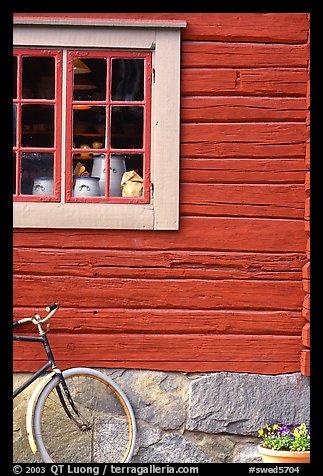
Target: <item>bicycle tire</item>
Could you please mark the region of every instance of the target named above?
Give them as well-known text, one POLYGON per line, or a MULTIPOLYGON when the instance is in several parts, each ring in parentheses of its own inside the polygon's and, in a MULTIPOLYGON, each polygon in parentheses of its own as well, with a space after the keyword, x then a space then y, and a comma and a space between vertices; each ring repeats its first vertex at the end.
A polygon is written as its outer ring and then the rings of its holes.
POLYGON ((93 428, 82 431, 67 415, 58 397, 57 388, 60 384, 59 376, 53 377, 43 389, 39 395, 35 404, 33 418, 33 427, 36 446, 43 461, 50 463, 126 463, 130 461, 134 451, 136 436, 136 425, 134 413, 128 399, 124 393, 114 381, 106 375, 96 370, 88 368, 72 368, 62 372, 73 399, 78 409, 91 424, 93 428))

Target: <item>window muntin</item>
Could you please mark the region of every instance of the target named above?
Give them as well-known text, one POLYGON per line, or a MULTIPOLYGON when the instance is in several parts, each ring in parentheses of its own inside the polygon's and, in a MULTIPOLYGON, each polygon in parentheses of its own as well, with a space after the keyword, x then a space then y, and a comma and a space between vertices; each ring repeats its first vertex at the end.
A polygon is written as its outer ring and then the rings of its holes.
POLYGON ((53 50, 29 49, 14 50, 13 103, 13 148, 14 170, 13 184, 14 200, 19 201, 60 201, 61 141, 61 82, 62 52, 53 50), (50 186, 42 187, 45 182, 50 186))

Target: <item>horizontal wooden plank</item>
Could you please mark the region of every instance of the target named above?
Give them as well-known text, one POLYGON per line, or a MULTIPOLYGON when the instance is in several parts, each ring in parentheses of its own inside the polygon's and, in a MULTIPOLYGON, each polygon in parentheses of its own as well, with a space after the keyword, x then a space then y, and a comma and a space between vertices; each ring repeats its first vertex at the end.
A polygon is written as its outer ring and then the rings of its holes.
POLYGON ((233 158, 235 157, 248 158, 255 157, 264 158, 289 157, 293 158, 300 157, 304 158, 305 148, 305 140, 306 128, 305 124, 297 123, 208 123, 184 123, 181 127, 181 156, 186 157, 197 157, 204 158, 217 157, 222 158, 229 157, 233 158))
POLYGON ((233 279, 300 280, 302 267, 306 260, 304 254, 290 253, 275 254, 255 253, 229 253, 193 251, 164 251, 92 249, 69 249, 15 248, 13 268, 15 274, 97 277, 108 277, 149 278, 178 278, 233 279))
POLYGON ((237 81, 238 71, 233 69, 216 69, 218 70, 203 68, 196 69, 194 68, 183 68, 181 72, 181 96, 200 95, 223 95, 228 94, 230 95, 234 93, 238 94, 237 87, 237 81))
POLYGON ((305 190, 303 185, 256 185, 244 184, 240 185, 230 184, 212 184, 182 183, 180 189, 180 193, 181 213, 191 215, 202 215, 206 214, 216 216, 240 216, 280 218, 297 218, 302 219, 304 215, 305 190))
POLYGON ((248 68, 253 67, 302 67, 307 68, 307 64, 309 56, 309 46, 305 44, 300 45, 278 44, 262 43, 264 44, 250 43, 199 41, 183 41, 181 50, 182 67, 213 67, 217 68, 222 67, 244 67, 248 68))
POLYGON ((305 97, 307 88, 308 74, 306 70, 298 68, 264 68, 242 69, 183 68, 181 74, 181 93, 183 96, 196 95, 225 95, 229 94, 233 95, 264 96, 286 96, 305 97))
MULTIPOLYGON (((57 362, 59 368, 64 369, 72 367, 79 367, 86 366, 94 368, 101 368, 144 369, 166 371, 197 372, 216 372, 218 371, 243 372, 265 374, 278 374, 296 372, 300 371, 300 365, 299 360, 290 362, 273 362, 269 361, 265 362, 250 361, 246 362, 212 362, 188 361, 184 362, 146 361, 127 361, 123 360, 115 361, 98 361, 94 359, 80 360, 59 360, 57 362)), ((40 362, 32 360, 15 360, 13 363, 13 372, 34 372, 40 368, 40 362)))
MULTIPOLYGON (((58 360, 79 361, 81 355, 83 361, 91 360, 102 361, 138 361, 142 360, 151 362, 155 361, 178 362, 184 361, 247 362, 255 362, 255 349, 261 349, 261 352, 257 352, 257 362, 295 362, 299 358, 301 350, 301 338, 294 336, 269 336, 203 335, 155 335, 115 334, 111 335, 93 334, 80 334, 76 335, 64 334, 52 334, 49 340, 54 351, 54 355, 58 360)), ((39 361, 44 359, 44 350, 40 344, 15 342, 14 347, 14 360, 32 360, 39 361)))
POLYGON ((274 121, 305 121, 307 111, 305 97, 299 97, 295 98, 291 97, 263 97, 241 96, 185 96, 181 98, 181 122, 246 122, 250 121, 254 122, 259 121, 265 122, 274 121))
POLYGON ((183 157, 200 158, 253 158, 258 159, 269 158, 267 159, 283 157, 289 158, 303 158, 305 151, 305 145, 303 142, 297 143, 287 143, 277 144, 267 143, 228 142, 210 142, 206 141, 186 142, 181 142, 180 152, 183 157))
MULTIPOLYGON (((194 334, 205 334, 214 333, 223 334, 288 335, 300 336, 304 323, 304 319, 299 311, 251 311, 208 310, 146 309, 106 308, 99 307, 94 309, 85 307, 79 308, 71 308, 61 307, 59 311, 51 321, 51 333, 123 333, 194 334)), ((14 320, 18 320, 28 316, 32 316, 37 310, 41 315, 45 314, 44 308, 16 307, 14 311, 14 320)), ((34 326, 27 324, 18 330, 30 333, 36 332, 34 326)))
POLYGON ((29 276, 14 276, 14 305, 23 306, 31 302, 36 306, 44 305, 53 302, 60 302, 67 307, 114 307, 137 308, 211 309, 296 310, 301 309, 303 298, 302 285, 300 281, 231 280, 175 279, 159 279, 93 278, 62 276, 29 276))
POLYGON ((297 14, 293 13, 264 13, 197 13, 185 14, 177 13, 171 18, 184 18, 188 23, 187 28, 183 29, 183 39, 202 40, 215 40, 265 42, 300 43, 307 41, 309 25, 309 21, 304 13, 297 14))
POLYGON ((220 217, 180 217, 180 230, 159 232, 153 231, 141 231, 123 230, 121 234, 119 230, 18 230, 14 231, 14 246, 32 247, 49 247, 65 249, 69 248, 90 249, 105 248, 121 249, 170 250, 235 251, 286 252, 298 252, 305 253, 306 245, 306 236, 303 222, 299 220, 234 218, 220 217))
POLYGON ((304 184, 305 176, 304 159, 287 159, 283 158, 277 159, 230 159, 208 158, 203 159, 195 158, 181 158, 181 182, 187 182, 210 183, 214 184, 219 183, 231 183, 235 184, 240 183, 246 184, 257 183, 279 183, 283 184, 292 183, 297 183, 304 184))
POLYGON ((306 13, 215 13, 207 12, 209 13, 54 13, 15 13, 15 17, 20 18, 24 17, 51 18, 55 15, 55 18, 99 19, 158 20, 183 20, 187 21, 187 27, 182 29, 182 38, 189 40, 215 40, 220 41, 224 40, 231 41, 293 43, 304 43, 307 41, 309 26, 309 22, 306 13))
POLYGON ((255 143, 270 144, 283 144, 287 142, 291 144, 304 143, 306 139, 306 126, 302 123, 283 123, 280 122, 276 123, 186 123, 181 125, 181 139, 182 143, 191 142, 195 143, 200 142, 217 143, 234 142, 242 143, 249 146, 255 143))

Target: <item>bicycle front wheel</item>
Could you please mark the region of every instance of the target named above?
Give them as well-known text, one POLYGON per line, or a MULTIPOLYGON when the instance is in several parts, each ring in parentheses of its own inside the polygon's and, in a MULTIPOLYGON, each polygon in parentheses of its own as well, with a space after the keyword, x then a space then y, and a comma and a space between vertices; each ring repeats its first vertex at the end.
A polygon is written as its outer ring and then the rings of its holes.
POLYGON ((34 409, 33 424, 36 446, 44 462, 55 463, 125 463, 130 461, 134 450, 136 434, 136 425, 133 410, 126 396, 113 380, 104 374, 93 369, 87 368, 73 368, 62 372, 74 404, 81 416, 81 420, 75 415, 69 403, 66 404, 68 409, 75 419, 69 417, 61 402, 59 396, 58 387, 63 391, 59 378, 55 376, 44 388, 38 398, 34 409), (86 421, 87 425, 81 425, 82 421, 86 421))

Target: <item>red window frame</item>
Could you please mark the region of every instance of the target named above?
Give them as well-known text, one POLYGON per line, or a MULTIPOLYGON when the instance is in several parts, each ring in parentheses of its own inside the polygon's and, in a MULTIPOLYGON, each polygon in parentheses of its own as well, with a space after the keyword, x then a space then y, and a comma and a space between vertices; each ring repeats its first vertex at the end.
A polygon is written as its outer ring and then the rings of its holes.
MULTIPOLYGON (((65 158, 65 202, 124 203, 150 203, 150 195, 151 181, 150 177, 151 119, 151 93, 152 71, 152 57, 151 52, 128 51, 75 50, 68 49, 67 54, 66 89, 65 158), (72 197, 72 186, 73 180, 72 173, 73 155, 84 152, 84 149, 73 148, 73 105, 89 105, 106 107, 106 128, 105 132, 106 142, 99 153, 105 153, 108 161, 110 154, 143 154, 143 197, 133 198, 108 196, 109 190, 109 178, 107 173, 107 187, 106 196, 90 197, 72 197), (103 58, 107 60, 107 92, 105 100, 95 101, 88 101, 73 100, 73 61, 75 57, 82 58, 103 58), (144 58, 144 97, 142 101, 113 101, 110 96, 111 62, 113 58, 144 58), (143 148, 131 149, 116 149, 111 147, 110 140, 110 122, 111 106, 142 106, 144 111, 143 116, 143 148)), ((17 96, 13 101, 17 108, 16 115, 16 145, 12 148, 16 155, 16 191, 13 201, 40 202, 61 202, 62 184, 61 180, 62 154, 62 139, 64 122, 62 118, 63 100, 62 88, 63 80, 63 50, 32 48, 14 48, 14 54, 17 58, 17 96), (27 195, 20 194, 21 154, 25 152, 45 152, 54 154, 54 192, 52 196, 27 195), (23 104, 53 104, 55 109, 54 118, 54 147, 29 147, 21 145, 21 113, 23 104), (55 99, 22 99, 22 56, 38 56, 55 58, 55 99)), ((97 149, 87 149, 87 153, 97 153, 97 149)), ((109 167, 105 168, 109 172, 109 167)))
POLYGON ((61 144, 62 130, 61 126, 62 102, 62 50, 42 49, 16 48, 12 51, 17 59, 17 97, 12 100, 16 107, 16 144, 13 148, 13 152, 16 153, 16 190, 14 196, 14 201, 18 201, 39 202, 43 201, 50 202, 56 202, 60 201, 61 195, 61 144), (53 153, 54 159, 53 175, 54 183, 54 190, 52 196, 27 195, 21 193, 21 155, 26 152, 38 152, 53 153), (54 99, 26 99, 22 98, 22 58, 26 56, 31 57, 53 57, 55 60, 55 95, 54 99), (53 147, 30 147, 21 145, 22 130, 21 126, 22 108, 23 104, 54 105, 54 143, 53 147))
MULTIPOLYGON (((152 65, 151 52, 121 51, 74 50, 67 50, 67 91, 66 146, 66 176, 65 188, 66 194, 65 198, 66 202, 123 203, 150 203, 150 148, 151 136, 150 132, 151 112, 151 93, 152 65), (73 107, 82 105, 103 106, 106 108, 106 121, 105 132, 106 142, 99 152, 106 154, 106 160, 109 161, 110 154, 143 154, 143 196, 137 198, 119 197, 109 196, 109 173, 110 167, 106 164, 107 175, 106 180, 106 196, 90 197, 72 197, 72 168, 73 155, 84 152, 84 149, 76 148, 73 147, 73 107), (142 101, 133 101, 127 100, 117 101, 113 101, 110 96, 111 63, 114 58, 134 59, 139 58, 144 58, 144 96, 142 101), (135 149, 120 148, 116 149, 111 147, 110 138, 110 128, 111 106, 142 106, 144 111, 143 118, 143 147, 135 149), (106 59, 107 63, 106 88, 106 96, 105 100, 73 100, 73 64, 74 58, 102 59, 106 59)), ((98 150, 90 148, 85 151, 88 153, 94 153, 98 150)))

